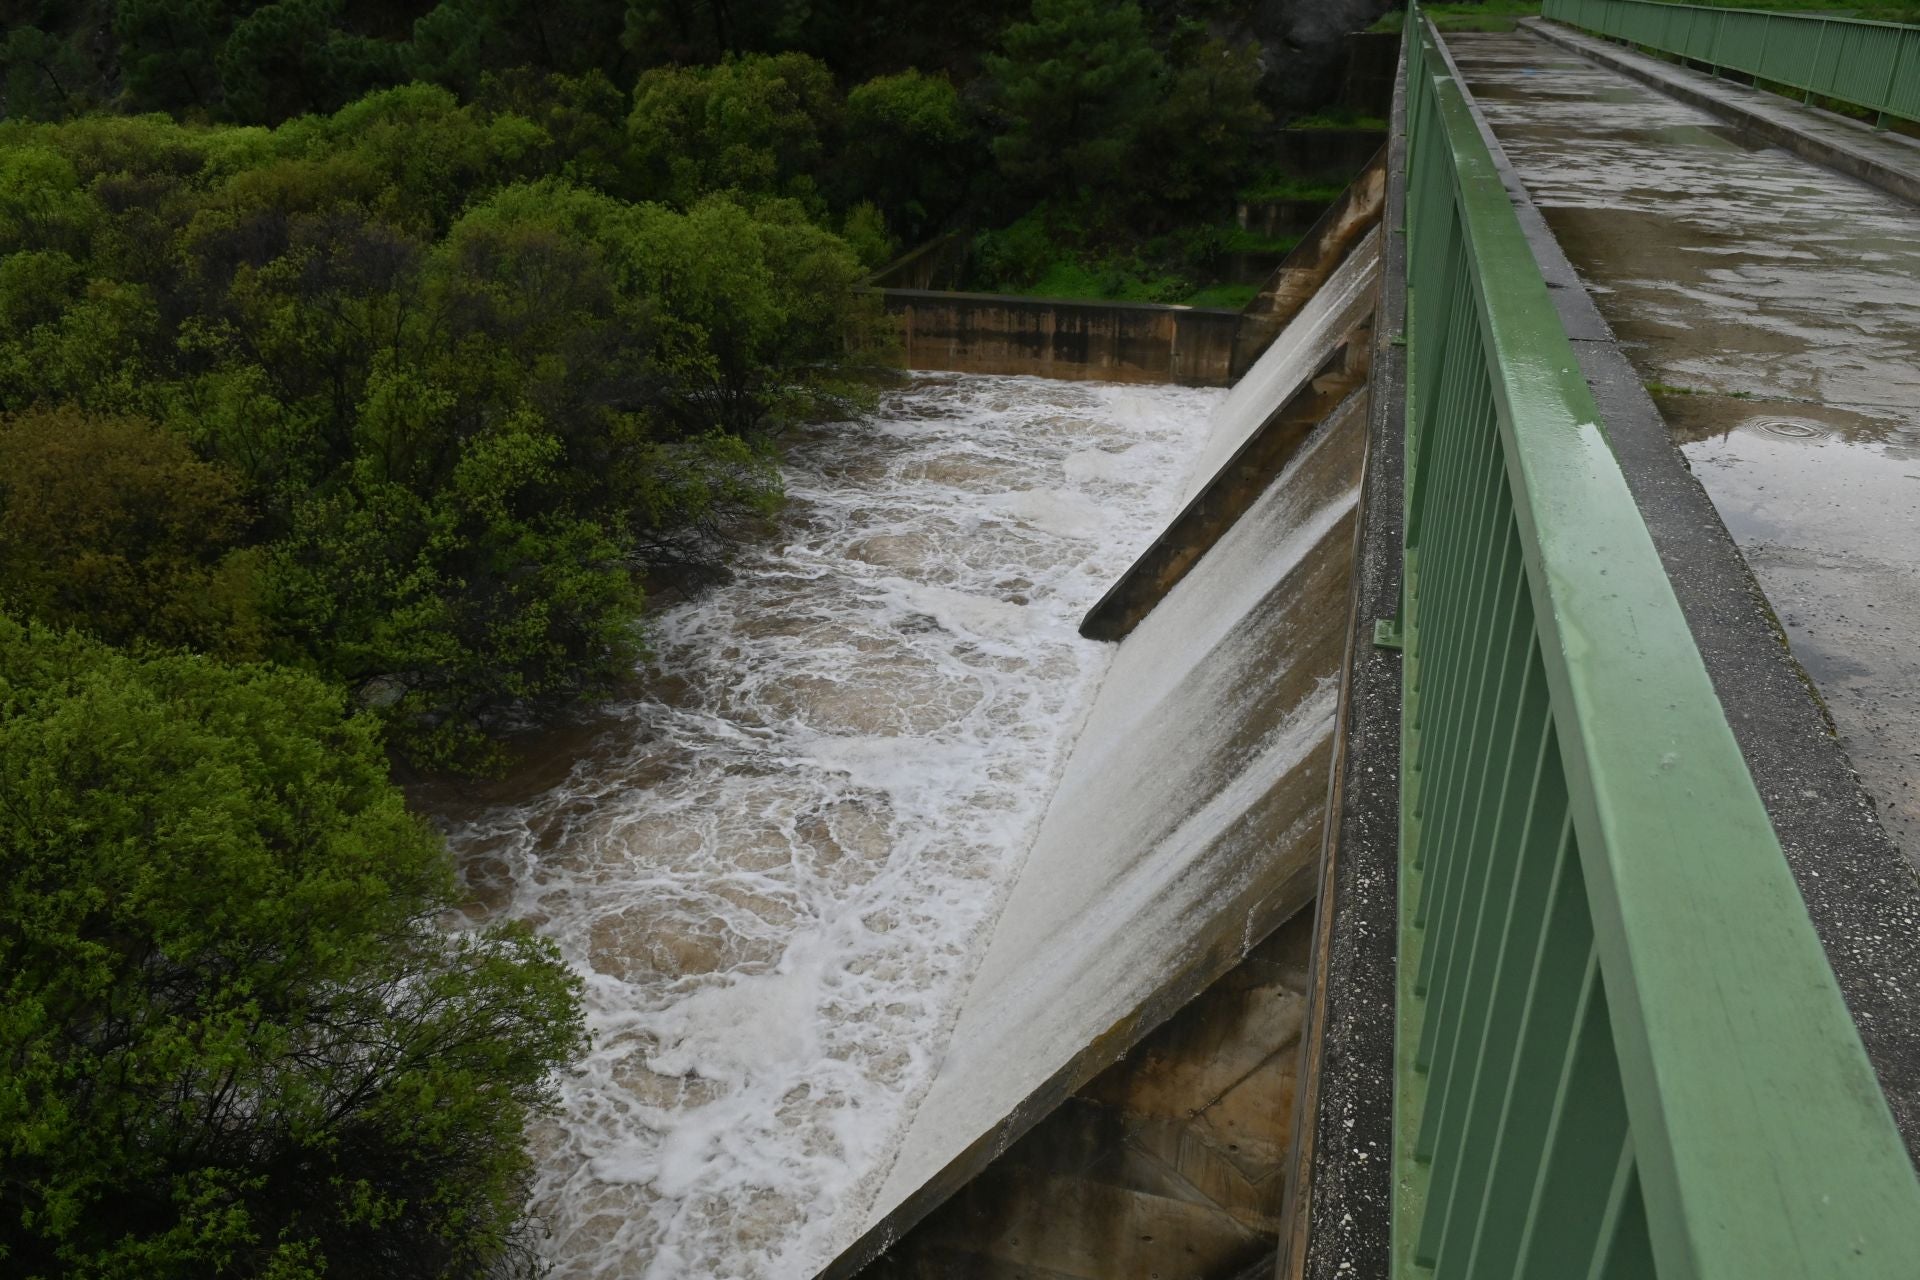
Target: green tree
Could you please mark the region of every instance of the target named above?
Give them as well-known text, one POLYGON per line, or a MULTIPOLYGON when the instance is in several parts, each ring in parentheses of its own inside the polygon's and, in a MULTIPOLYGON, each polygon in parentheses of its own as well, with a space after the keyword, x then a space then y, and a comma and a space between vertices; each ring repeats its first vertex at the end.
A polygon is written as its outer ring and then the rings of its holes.
MULTIPOLYGON (((386 712, 401 749, 415 763, 433 768, 486 771, 501 761, 488 733, 490 712, 602 692, 630 668, 639 648, 635 624, 642 600, 631 559, 599 523, 546 507, 559 485, 560 442, 523 415, 465 440, 448 482, 426 492, 384 477, 377 456, 362 456, 343 486, 297 505, 291 533, 274 547, 270 605, 277 627, 324 672, 357 688, 361 700, 386 712)), ((371 387, 373 415, 436 412, 452 398, 400 375, 371 387)))
POLYGON ((282 146, 352 165, 367 185, 359 200, 383 220, 421 237, 442 235, 461 209, 479 194, 524 176, 551 141, 530 121, 510 113, 492 113, 460 103, 450 91, 435 85, 414 83, 366 94, 329 116, 293 123, 277 131, 282 146))
POLYGON ((1143 221, 1163 226, 1220 216, 1269 129, 1272 117, 1256 95, 1260 73, 1258 45, 1235 46, 1188 31, 1186 40, 1178 41, 1162 101, 1141 126, 1138 147, 1143 162, 1132 167, 1149 199, 1143 202, 1143 221))
POLYGON ((218 102, 220 85, 213 60, 232 26, 234 6, 224 0, 120 0, 113 10, 113 31, 118 40, 128 92, 136 105, 149 109, 176 110, 211 107, 218 102))
POLYGON ((807 0, 627 0, 623 42, 642 65, 718 62, 728 56, 793 48, 804 43, 803 34, 814 11, 836 6, 810 4, 807 0))
POLYGON ((222 84, 225 115, 244 122, 270 123, 308 112, 333 110, 368 89, 402 79, 403 46, 347 33, 341 26, 342 0, 275 0, 258 6, 237 22, 220 48, 217 63, 222 84))
POLYGON ((1003 53, 986 59, 1008 127, 991 144, 1002 174, 1018 189, 1036 194, 1063 189, 1076 196, 1123 188, 1135 178, 1128 165, 1142 129, 1161 97, 1165 61, 1149 40, 1140 8, 1129 0, 1034 0, 1031 21, 1010 25, 1002 36, 1003 53))
POLYGON ((572 77, 591 73, 620 74, 626 59, 621 41, 626 19, 626 0, 443 0, 414 25, 410 58, 414 74, 470 92, 477 89, 488 72, 527 67, 572 77))
POLYGON ((478 1276, 527 1262, 525 1121, 552 1104, 552 1074, 584 1049, 578 985, 549 945, 516 928, 461 935, 443 929, 452 883, 444 848, 391 787, 373 722, 344 714, 339 694, 305 675, 184 655, 133 657, 89 640, 0 619, 0 1245, 10 1275, 197 1280, 215 1274, 288 1280, 478 1276))
POLYGON ((246 520, 237 484, 229 473, 199 460, 182 441, 147 421, 93 416, 68 408, 32 411, 0 421, 0 594, 8 607, 60 627, 80 627, 116 644, 138 639, 244 654, 257 648, 259 641, 250 595, 253 588, 251 558, 238 548, 246 520))
POLYGON ((877 77, 853 88, 847 95, 844 176, 847 202, 869 200, 881 210, 891 228, 911 243, 922 238, 953 212, 965 193, 969 172, 977 168, 979 146, 966 118, 958 93, 948 77, 911 70, 899 74, 877 77))
POLYGON ((731 191, 747 195, 786 195, 812 200, 823 155, 838 126, 839 102, 831 74, 823 63, 804 54, 789 54, 734 57, 716 66, 655 69, 642 74, 636 87, 628 132, 647 198, 687 207, 709 192, 731 191))
POLYGON ((660 334, 656 362, 661 378, 658 414, 688 437, 716 429, 744 439, 784 420, 847 413, 862 403, 858 363, 848 352, 872 345, 882 329, 877 299, 854 291, 865 267, 844 241, 810 222, 795 207, 771 204, 752 210, 725 196, 711 196, 684 213, 655 206, 639 206, 624 227, 618 264, 656 304, 660 334))
POLYGON ((70 254, 57 250, 22 250, 0 257, 0 330, 16 334, 30 330, 41 324, 56 321, 75 298, 83 281, 83 268, 70 254))
POLYGON ((7 117, 31 120, 61 119, 87 107, 86 89, 90 70, 71 42, 34 25, 15 26, 0 47, 0 75, 4 76, 4 106, 7 117))
POLYGON ((98 207, 81 185, 79 174, 66 156, 35 138, 0 147, 0 256, 24 250, 58 249, 78 258, 88 256, 92 231, 100 220, 98 207))
POLYGON ((627 135, 626 120, 630 107, 625 94, 603 73, 594 71, 575 77, 523 68, 491 73, 483 78, 478 98, 488 109, 530 121, 544 136, 544 146, 529 172, 558 177, 568 182, 627 199, 644 198, 627 135))

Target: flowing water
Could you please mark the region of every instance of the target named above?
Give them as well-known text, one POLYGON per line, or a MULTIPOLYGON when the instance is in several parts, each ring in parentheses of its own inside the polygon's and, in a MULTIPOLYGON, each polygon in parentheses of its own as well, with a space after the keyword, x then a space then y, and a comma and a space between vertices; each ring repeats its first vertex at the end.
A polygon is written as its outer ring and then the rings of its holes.
POLYGON ((935 374, 891 395, 871 421, 835 425, 796 443, 786 470, 790 501, 775 539, 741 557, 734 580, 654 619, 654 673, 646 692, 574 735, 560 775, 475 809, 439 805, 471 895, 470 916, 533 920, 585 975, 594 1047, 581 1072, 564 1082, 562 1113, 535 1136, 541 1171, 535 1197, 559 1276, 801 1278, 829 1259, 871 1201, 913 1108, 932 1078, 965 987, 1113 649, 1077 637, 1077 621, 1158 529, 1205 434, 1216 391, 935 374))
POLYGON ((1365 397, 1359 395, 1315 432, 1261 496, 1120 645, 963 1004, 946 1054, 868 1219, 876 1230, 924 1185, 977 1167, 983 1135, 1072 1089, 1263 939, 1311 898, 1320 847, 1340 667, 1347 630, 1353 530, 1365 444, 1365 397))

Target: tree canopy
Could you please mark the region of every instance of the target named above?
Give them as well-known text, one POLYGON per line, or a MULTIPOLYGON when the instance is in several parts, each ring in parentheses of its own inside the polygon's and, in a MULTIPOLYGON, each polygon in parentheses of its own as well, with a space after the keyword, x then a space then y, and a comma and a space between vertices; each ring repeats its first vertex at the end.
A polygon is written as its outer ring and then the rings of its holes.
POLYGON ((527 1259, 525 1119, 552 1104, 552 1073, 583 1047, 577 978, 523 928, 450 935, 440 923, 452 890, 445 850, 389 784, 375 722, 345 713, 340 693, 308 675, 184 654, 141 656, 0 617, 0 1255, 11 1276, 191 1277, 224 1274, 297 1278, 469 1276, 527 1259))
MULTIPOLYGON (((559 143, 529 118, 412 84, 268 130, 206 129, 143 116, 0 127, 0 356, 1 580, 17 610, 113 640, 185 644, 228 656, 267 656, 339 680, 389 720, 395 745, 422 766, 484 767, 497 756, 491 740, 516 715, 602 690, 632 668, 644 578, 710 571, 732 538, 779 503, 772 434, 793 417, 849 412, 863 401, 863 350, 877 350, 877 305, 852 287, 866 268, 855 251, 775 187, 780 165, 730 161, 751 147, 674 143, 710 160, 660 205, 550 175, 559 143)), ((586 163, 621 188, 639 165, 630 152, 586 163)), ((774 67, 830 97, 832 84, 803 60, 774 67)), ((773 156, 791 145, 777 127, 752 134, 773 156)), ((572 101, 596 102, 592 81, 561 81, 572 101)))

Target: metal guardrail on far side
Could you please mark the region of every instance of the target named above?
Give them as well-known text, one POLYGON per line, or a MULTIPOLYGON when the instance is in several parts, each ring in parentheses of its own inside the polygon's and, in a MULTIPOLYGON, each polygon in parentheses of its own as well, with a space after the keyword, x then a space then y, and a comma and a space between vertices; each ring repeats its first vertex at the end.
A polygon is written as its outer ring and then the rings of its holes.
POLYGON ((1920 1263, 1920 1186, 1843 998, 1463 91, 1431 30, 1417 17, 1407 25, 1408 471, 1402 618, 1404 701, 1392 1245, 1394 1278, 1911 1279, 1920 1263))
POLYGON ((1782 85, 1879 113, 1881 123, 1891 116, 1920 122, 1920 27, 1792 12, 1775 12, 1668 3, 1663 0, 1544 0, 1541 15, 1582 29, 1782 85))

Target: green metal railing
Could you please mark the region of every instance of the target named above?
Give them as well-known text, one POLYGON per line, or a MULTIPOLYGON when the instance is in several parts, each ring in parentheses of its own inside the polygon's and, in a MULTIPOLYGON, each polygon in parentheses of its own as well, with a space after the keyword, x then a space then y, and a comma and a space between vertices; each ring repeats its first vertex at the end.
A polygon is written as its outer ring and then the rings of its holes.
POLYGON ((1543 16, 1607 36, 1779 84, 1889 116, 1920 121, 1920 27, 1828 17, 1809 13, 1763 11, 1669 3, 1659 0, 1543 0, 1543 16))
POLYGON ((1432 32, 1417 17, 1407 25, 1408 465, 1403 613, 1403 764, 1393 1219, 1394 1275, 1565 1280, 1657 1275, 1664 1280, 1920 1276, 1920 1187, 1821 946, 1467 102, 1432 32))

